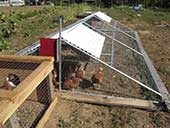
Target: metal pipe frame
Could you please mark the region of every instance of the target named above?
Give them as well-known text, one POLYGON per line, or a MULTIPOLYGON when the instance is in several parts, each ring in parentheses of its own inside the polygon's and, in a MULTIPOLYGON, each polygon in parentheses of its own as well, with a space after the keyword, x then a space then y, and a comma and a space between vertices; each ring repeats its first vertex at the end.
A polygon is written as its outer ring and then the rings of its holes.
MULTIPOLYGON (((140 37, 139 39, 138 34, 135 34, 138 36, 135 36, 137 40, 137 44, 138 44, 141 51, 142 56, 144 57, 145 62, 146 62, 149 69, 151 71, 153 68, 154 70, 154 72, 151 72, 151 73, 156 84, 159 91, 160 92, 155 92, 163 98, 163 100, 165 100, 169 101, 170 97, 169 99, 169 94, 158 74, 151 63, 151 67, 147 64, 150 64, 145 61, 147 60, 148 62, 150 61, 148 57, 146 60, 146 58, 147 54, 145 53, 146 55, 142 55, 145 54, 143 52, 144 50, 142 45, 140 41, 140 37), (160 90, 161 86, 163 87, 162 91, 160 90), (156 73, 156 75, 153 74, 156 73)), ((33 53, 38 50, 38 49, 40 45, 38 40, 37 42, 36 42, 30 46, 29 46, 24 49, 23 49, 16 53, 18 55, 28 55, 32 53, 33 53)), ((68 26, 64 28, 63 27, 63 31, 68 29, 80 23, 82 23, 95 16, 95 14, 92 14, 88 16, 68 26)), ((118 21, 113 19, 112 20, 112 21, 116 22, 121 25, 126 27, 128 29, 135 33, 136 32, 132 29, 124 25, 118 21)), ((50 38, 51 37, 57 34, 59 32, 54 32, 56 33, 53 33, 47 36, 48 37, 50 38)), ((81 51, 87 55, 92 56, 90 57, 97 59, 92 55, 90 54, 83 51, 81 51)), ((124 43, 123 45, 122 42, 120 42, 116 40, 115 41, 117 42, 128 48, 124 43)), ((79 49, 72 44, 72 46, 79 50, 79 49)), ((136 50, 132 50, 133 49, 129 48, 130 49, 135 52, 137 53, 136 50)), ((139 83, 142 87, 144 85, 139 82, 139 83)), ((106 23, 109 24, 112 26, 110 23, 106 23)), ((96 28, 95 31, 97 31, 96 28)), ((97 18, 99 18, 98 16, 97 18)), ((100 18, 99 20, 101 20, 100 18)), ((102 33, 101 31, 100 33, 102 33)), ((150 90, 149 88, 148 90, 150 90)), ((70 46, 70 43, 69 44, 70 46)), ((110 65, 109 66, 110 68, 110 65)))
POLYGON ((145 88, 149 90, 150 91, 151 91, 156 94, 162 97, 162 94, 151 88, 139 81, 133 78, 125 73, 110 65, 105 62, 104 62, 98 58, 97 58, 89 53, 86 53, 88 52, 81 50, 83 49, 80 49, 75 45, 68 41, 62 38, 63 41, 76 49, 82 52, 92 58, 104 65, 115 71, 120 74, 135 82, 145 88))
MULTIPOLYGON (((104 32, 119 32, 119 30, 117 29, 109 30, 111 29, 103 29, 97 28, 95 29, 100 30, 104 32)), ((128 32, 134 33, 135 32, 129 31, 125 31, 128 32)))
POLYGON ((137 39, 127 33, 123 31, 119 28, 117 28, 117 27, 110 24, 99 17, 95 16, 95 17, 103 22, 103 23, 108 25, 114 29, 115 29, 120 32, 126 35, 134 40, 138 40, 137 39))
POLYGON ((107 56, 112 56, 112 54, 107 53, 103 53, 100 55, 107 56))
POLYGON ((119 21, 112 19, 112 22, 114 20, 114 22, 117 21, 117 23, 123 26, 131 31, 133 31, 133 32, 135 31, 131 28, 130 28, 127 26, 119 22, 119 21))
POLYGON ((62 66, 61 53, 61 40, 62 42, 61 38, 62 34, 61 36, 62 28, 62 18, 59 18, 59 38, 58 49, 57 48, 58 52, 59 57, 58 55, 59 59, 59 89, 61 92, 61 81, 62 77, 61 79, 62 75, 61 77, 61 69, 62 71, 61 66, 62 68, 61 64, 62 66))
POLYGON ((83 24, 97 32, 111 39, 112 40, 113 40, 125 47, 140 55, 143 56, 143 54, 132 48, 128 46, 120 41, 116 39, 115 39, 107 34, 99 30, 96 30, 96 28, 92 26, 85 22, 83 24))
MULTIPOLYGON (((39 41, 36 41, 36 42, 32 44, 32 45, 25 48, 16 53, 16 55, 27 55, 32 53, 36 51, 39 47, 40 46, 39 41)), ((82 19, 81 19, 74 23, 70 25, 63 28, 62 31, 64 31, 70 28, 79 24, 80 23, 82 23, 90 19, 95 16, 96 16, 94 13, 90 15, 82 19)), ((49 38, 59 33, 59 31, 58 31, 56 32, 55 32, 51 34, 50 34, 47 36, 45 37, 49 38)), ((116 23, 122 24, 116 20, 114 20, 118 22, 116 23)), ((131 30, 133 29, 129 28, 127 28, 131 30)), ((122 25, 124 26, 123 23, 122 25)))
MULTIPOLYGON (((114 40, 112 40, 112 52, 111 61, 111 65, 113 65, 113 64, 114 58, 113 60, 114 56, 114 40)), ((115 21, 114 24, 115 27, 117 25, 117 21, 115 21)), ((111 38, 115 38, 115 32, 113 32, 113 37, 111 38)))

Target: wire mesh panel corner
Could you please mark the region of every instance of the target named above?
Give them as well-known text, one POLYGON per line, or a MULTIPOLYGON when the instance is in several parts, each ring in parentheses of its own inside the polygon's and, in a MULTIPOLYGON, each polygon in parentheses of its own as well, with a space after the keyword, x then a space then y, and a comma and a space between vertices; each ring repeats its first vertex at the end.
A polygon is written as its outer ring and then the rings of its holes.
POLYGON ((51 72, 53 69, 53 60, 52 58, 42 57, 35 57, 31 56, 31 57, 26 56, 28 57, 21 56, 23 57, 13 56, 7 56, 6 58, 4 57, 0 57, 0 72, 1 78, 0 101, 1 104, 0 109, 1 110, 0 115, 0 120, 1 124, 5 125, 6 127, 12 125, 12 127, 18 127, 25 128, 34 127, 38 121, 38 120, 52 101, 53 96, 52 77, 51 72))

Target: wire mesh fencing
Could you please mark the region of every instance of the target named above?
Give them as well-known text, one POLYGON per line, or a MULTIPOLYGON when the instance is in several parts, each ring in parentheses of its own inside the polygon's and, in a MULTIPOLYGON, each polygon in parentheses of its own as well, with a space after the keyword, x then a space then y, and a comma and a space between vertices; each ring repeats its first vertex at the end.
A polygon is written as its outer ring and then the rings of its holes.
MULTIPOLYGON (((81 55, 78 50, 64 44, 65 45, 62 49, 62 62, 62 89, 67 91, 71 91, 77 93, 92 95, 102 95, 115 96, 130 97, 144 99, 159 100, 160 97, 153 93, 148 91, 133 81, 124 76, 117 72, 109 68, 108 67, 108 66, 101 63, 81 53, 81 55), (93 79, 96 77, 97 81, 93 79)), ((149 86, 150 85, 147 78, 146 78, 144 74, 140 74, 141 72, 139 69, 138 64, 136 59, 134 55, 135 54, 134 52, 124 48, 124 47, 119 44, 114 44, 114 55, 110 54, 110 55, 105 54, 101 56, 101 60, 102 60, 107 63, 107 62, 111 62, 112 57, 114 58, 112 66, 120 70, 139 81, 148 85, 149 86)), ((109 52, 109 51, 106 47, 106 50, 102 49, 105 51, 109 52)), ((140 56, 136 56, 142 59, 140 56)), ((110 48, 110 53, 112 51, 110 48)))
MULTIPOLYGON (((52 79, 52 74, 50 73, 36 88, 17 109, 5 124, 5 128, 7 127, 20 128, 34 128, 52 101, 54 92, 53 88, 52 79)), ((41 62, 35 61, 14 61, 0 60, 0 77, 1 75, 0 82, 0 87, 1 91, 7 91, 12 93, 10 94, 17 93, 14 95, 18 95, 19 91, 18 91, 22 86, 22 82, 23 82, 34 73, 35 74, 34 70, 35 71, 41 64, 41 62), (18 89, 17 91, 15 90, 18 89)), ((32 81, 28 81, 28 86, 30 85, 31 86, 29 82, 33 82, 32 81)), ((15 100, 18 104, 19 99, 15 100)), ((0 101, 5 99, 1 97, 0 101)), ((14 104, 10 104, 8 105, 13 105, 14 104)), ((22 97, 19 98, 22 99, 22 97)))
POLYGON ((6 126, 10 124, 14 127, 16 127, 17 124, 17 128, 35 128, 38 123, 42 117, 45 112, 52 101, 53 98, 51 94, 54 93, 50 87, 50 80, 48 75, 40 84, 31 94, 19 107, 11 117, 6 123, 6 126), (9 124, 11 123, 9 123, 12 119, 13 121, 15 117, 15 123, 9 124))
POLYGON ((158 91, 155 84, 153 79, 149 70, 149 68, 145 61, 138 44, 139 40, 136 37, 135 32, 131 29, 120 23, 112 19, 111 24, 107 23, 96 17, 95 18, 93 17, 86 22, 90 27, 93 30, 105 36, 105 42, 103 48, 101 59, 105 62, 112 65, 113 66, 115 66, 120 70, 131 76, 136 79, 146 84, 153 89, 157 91, 158 91), (134 75, 129 72, 126 71, 130 69, 130 67, 133 71, 134 66, 139 74, 134 77, 134 75), (141 79, 138 79, 140 75, 141 79), (116 64, 114 65, 111 64, 116 64))
POLYGON ((34 69, 36 69, 39 65, 39 63, 35 62, 15 62, 8 60, 10 61, 0 61, 0 77, 1 75, 0 82, 1 84, 0 89, 12 90, 18 86, 26 77, 32 73, 34 69))

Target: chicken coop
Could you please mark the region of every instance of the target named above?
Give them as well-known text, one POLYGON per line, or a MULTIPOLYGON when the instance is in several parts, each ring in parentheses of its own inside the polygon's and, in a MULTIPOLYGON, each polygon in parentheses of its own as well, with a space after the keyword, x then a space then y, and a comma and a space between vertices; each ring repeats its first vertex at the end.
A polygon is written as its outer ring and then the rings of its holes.
MULTIPOLYGON (((58 82, 61 83, 61 89, 58 93, 63 97, 69 99, 74 99, 78 101, 82 100, 90 103, 110 105, 120 105, 129 106, 146 109, 162 110, 169 109, 170 105, 170 99, 169 94, 153 65, 143 47, 137 32, 120 23, 119 21, 113 19, 109 16, 101 12, 95 12, 80 20, 67 27, 63 28, 61 35, 61 61, 62 65, 61 72, 61 81, 58 82)), ((39 55, 39 47, 41 47, 39 41, 34 44, 18 52, 17 54, 24 55, 30 55, 35 54, 39 55)), ((58 40, 59 36, 59 32, 47 36, 49 38, 58 40)), ((57 71, 57 76, 60 74, 57 71)))
POLYGON ((51 110, 57 102, 57 98, 54 97, 51 72, 53 69, 53 65, 54 59, 51 57, 26 56, 6 55, 0 55, 0 83, 1 81, 0 90, 0 128, 26 128, 35 127, 38 125, 43 125, 41 119, 48 117, 44 117, 46 112, 50 113, 49 107, 51 110))

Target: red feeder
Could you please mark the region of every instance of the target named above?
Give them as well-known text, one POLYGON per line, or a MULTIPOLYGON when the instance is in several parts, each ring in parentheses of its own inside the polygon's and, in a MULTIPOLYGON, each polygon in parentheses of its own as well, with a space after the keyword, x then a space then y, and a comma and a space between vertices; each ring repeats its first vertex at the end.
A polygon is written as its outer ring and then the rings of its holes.
POLYGON ((52 56, 56 58, 57 60, 56 55, 56 54, 57 50, 56 52, 57 47, 56 49, 56 44, 57 40, 56 39, 46 38, 40 38, 40 56, 52 56))

